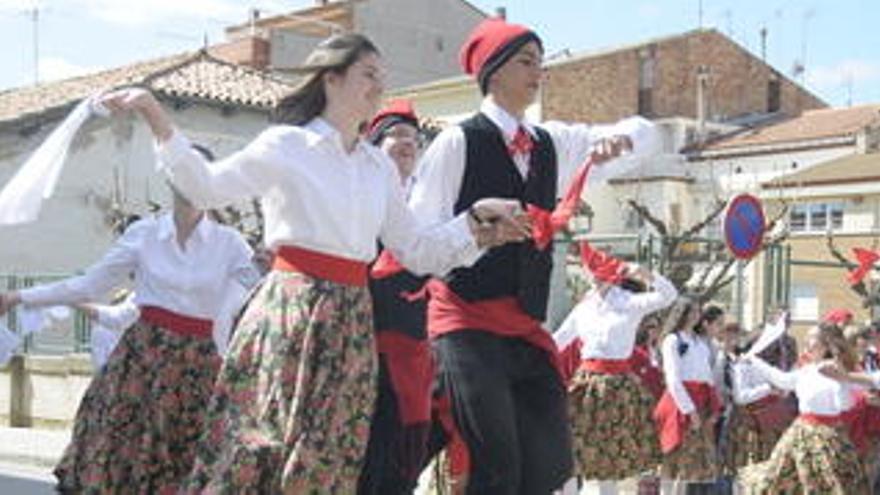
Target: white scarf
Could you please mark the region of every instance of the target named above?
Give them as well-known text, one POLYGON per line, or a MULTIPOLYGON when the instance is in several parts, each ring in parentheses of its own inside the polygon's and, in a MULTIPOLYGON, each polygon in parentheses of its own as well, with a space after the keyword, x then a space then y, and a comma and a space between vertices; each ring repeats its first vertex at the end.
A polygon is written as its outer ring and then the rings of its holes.
POLYGON ((43 201, 49 198, 53 193, 73 139, 82 125, 92 115, 108 115, 107 109, 97 101, 97 97, 93 96, 83 100, 33 153, 15 175, 0 192, 0 226, 34 222, 38 217, 43 201))

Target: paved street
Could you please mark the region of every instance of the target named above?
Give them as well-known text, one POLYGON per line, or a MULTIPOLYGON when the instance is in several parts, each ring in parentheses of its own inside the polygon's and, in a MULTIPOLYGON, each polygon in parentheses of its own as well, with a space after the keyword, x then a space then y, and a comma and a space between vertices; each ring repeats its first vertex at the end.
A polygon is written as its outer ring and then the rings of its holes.
POLYGON ((54 493, 54 479, 51 474, 50 468, 36 467, 35 466, 0 463, 0 493, 7 495, 46 495, 54 493))

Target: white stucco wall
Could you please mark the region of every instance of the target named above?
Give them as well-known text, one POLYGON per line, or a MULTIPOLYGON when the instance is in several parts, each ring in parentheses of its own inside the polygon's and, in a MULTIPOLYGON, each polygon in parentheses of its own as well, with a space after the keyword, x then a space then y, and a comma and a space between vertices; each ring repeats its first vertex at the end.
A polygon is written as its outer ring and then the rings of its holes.
MULTIPOLYGON (((81 269, 99 258, 112 241, 110 229, 105 220, 104 212, 116 193, 129 212, 145 213, 148 199, 167 206, 170 198, 162 175, 156 171, 152 140, 145 126, 134 119, 117 118, 112 120, 91 120, 80 132, 69 155, 54 196, 45 202, 39 220, 32 224, 0 227, 0 273, 68 273, 81 269)), ((172 113, 172 117, 180 129, 193 140, 206 145, 220 158, 239 148, 266 126, 267 118, 265 114, 249 111, 233 111, 225 115, 220 110, 203 105, 195 105, 172 113)), ((12 130, 0 134, 0 184, 6 183, 55 125, 44 126, 36 135, 22 137, 12 130)))

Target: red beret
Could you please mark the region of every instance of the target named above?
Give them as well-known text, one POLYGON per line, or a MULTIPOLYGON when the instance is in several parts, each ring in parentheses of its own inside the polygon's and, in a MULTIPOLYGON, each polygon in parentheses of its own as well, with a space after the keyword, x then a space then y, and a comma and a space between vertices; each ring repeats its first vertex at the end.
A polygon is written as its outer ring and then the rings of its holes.
POLYGON ((383 133, 391 127, 399 123, 406 123, 412 125, 417 128, 419 127, 418 120, 411 101, 406 99, 395 99, 388 102, 387 105, 378 112, 371 121, 368 132, 368 138, 372 143, 377 144, 381 141, 383 133))
POLYGON ((822 322, 838 325, 847 325, 852 322, 854 315, 850 310, 843 308, 836 308, 827 312, 822 318, 822 322))
POLYGON ((602 281, 614 284, 620 283, 623 279, 623 271, 624 265, 622 261, 602 251, 594 249, 587 241, 581 241, 580 246, 581 261, 584 267, 591 272, 596 279, 602 281))
POLYGON ((509 23, 498 17, 486 19, 477 25, 463 45, 459 54, 460 63, 465 73, 476 77, 484 94, 486 90, 485 84, 489 76, 505 62, 522 46, 530 41, 536 41, 540 46, 541 42, 536 34, 525 26, 509 23))

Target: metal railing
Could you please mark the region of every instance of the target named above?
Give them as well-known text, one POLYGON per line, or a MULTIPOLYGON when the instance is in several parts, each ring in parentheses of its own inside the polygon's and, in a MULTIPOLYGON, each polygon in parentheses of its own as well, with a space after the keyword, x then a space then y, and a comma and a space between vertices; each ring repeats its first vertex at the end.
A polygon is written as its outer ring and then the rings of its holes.
MULTIPOLYGON (((26 336, 21 351, 26 354, 58 355, 60 354, 90 352, 90 344, 91 322, 82 311, 72 309, 72 316, 67 320, 49 325, 40 332, 26 336)), ((65 278, 69 274, 32 274, 26 275, 4 274, 0 273, 0 292, 22 289, 65 278)), ((20 333, 19 315, 21 310, 20 305, 10 311, 0 319, 12 332, 20 333)))

